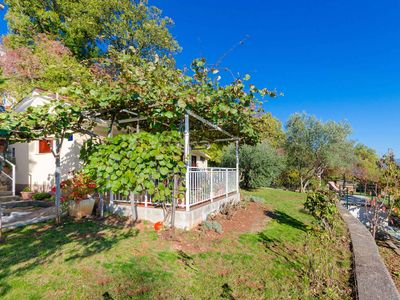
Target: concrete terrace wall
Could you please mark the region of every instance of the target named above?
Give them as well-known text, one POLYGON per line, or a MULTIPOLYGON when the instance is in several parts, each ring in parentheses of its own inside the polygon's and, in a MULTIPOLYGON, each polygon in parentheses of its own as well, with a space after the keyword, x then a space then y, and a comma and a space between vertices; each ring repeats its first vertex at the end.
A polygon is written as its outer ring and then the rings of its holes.
POLYGON ((352 242, 355 271, 357 299, 364 300, 375 300, 379 299, 392 300, 399 300, 400 296, 392 279, 380 255, 375 241, 367 228, 346 209, 341 205, 339 203, 338 207, 343 219, 347 225, 349 230, 352 242))
MULTIPOLYGON (((223 198, 210 203, 204 204, 197 207, 193 208, 189 211, 179 210, 176 211, 175 226, 181 229, 187 230, 191 229, 207 219, 207 216, 211 213, 219 211, 220 207, 224 204, 230 202, 236 202, 240 200, 237 194, 233 194, 228 196, 227 198, 223 198)), ((134 213, 137 213, 138 220, 146 220, 155 223, 161 221, 163 221, 164 217, 163 209, 160 208, 137 206, 134 211, 134 213)), ((129 203, 114 203, 112 209, 113 213, 115 213, 126 216, 132 216, 132 209, 129 203)))

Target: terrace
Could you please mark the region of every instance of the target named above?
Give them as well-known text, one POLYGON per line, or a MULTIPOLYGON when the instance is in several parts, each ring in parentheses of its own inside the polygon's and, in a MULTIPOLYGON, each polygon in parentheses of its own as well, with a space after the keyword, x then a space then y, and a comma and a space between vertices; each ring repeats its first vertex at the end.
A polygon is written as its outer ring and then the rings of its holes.
MULTIPOLYGON (((240 139, 227 132, 220 127, 206 120, 190 111, 186 111, 184 126, 185 147, 184 156, 186 168, 186 172, 184 178, 178 179, 184 181, 185 191, 185 196, 178 199, 176 206, 176 227, 184 229, 190 229, 205 220, 210 213, 218 211, 223 204, 240 201, 239 184, 239 159, 238 152, 240 139), (196 149, 200 145, 212 142, 230 142, 234 142, 236 146, 236 168, 214 168, 192 167, 190 158, 192 150, 196 149), (218 132, 225 136, 224 138, 218 138, 211 140, 191 142, 190 137, 190 120, 192 119, 197 123, 201 123, 210 129, 218 132)), ((165 204, 154 202, 150 195, 146 191, 140 194, 131 193, 128 197, 117 193, 109 193, 110 208, 112 212, 130 216, 135 215, 136 219, 154 222, 162 221, 166 218, 165 204)), ((130 118, 121 122, 139 122, 141 118, 130 118)), ((172 204, 167 202, 166 206, 170 206, 172 204)))

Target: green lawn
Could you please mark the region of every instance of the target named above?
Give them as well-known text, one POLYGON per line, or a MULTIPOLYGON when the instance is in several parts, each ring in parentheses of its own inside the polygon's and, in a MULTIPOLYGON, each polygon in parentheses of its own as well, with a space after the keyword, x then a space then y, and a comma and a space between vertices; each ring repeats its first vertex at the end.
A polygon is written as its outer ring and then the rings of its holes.
POLYGON ((351 257, 347 235, 342 223, 338 225, 332 239, 321 233, 315 234, 308 229, 313 218, 301 210, 305 195, 278 190, 264 189, 249 194, 264 198, 271 209, 267 214, 271 219, 262 232, 230 236, 216 241, 208 252, 189 253, 173 250, 171 241, 162 239, 150 228, 141 231, 108 225, 95 221, 83 221, 79 223, 68 221, 61 227, 43 224, 28 227, 7 234, 7 241, 0 245, 0 299, 192 299, 349 299, 351 293, 350 282, 351 257))

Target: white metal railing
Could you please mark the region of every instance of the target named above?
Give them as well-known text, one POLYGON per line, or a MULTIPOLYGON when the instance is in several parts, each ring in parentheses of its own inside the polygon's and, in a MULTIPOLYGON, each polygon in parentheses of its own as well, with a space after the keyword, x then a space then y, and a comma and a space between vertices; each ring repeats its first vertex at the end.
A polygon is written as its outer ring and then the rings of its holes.
POLYGON ((237 191, 237 173, 235 168, 200 168, 190 167, 187 172, 189 173, 187 186, 189 190, 188 195, 188 199, 186 199, 186 208, 205 202, 210 201, 237 191))
MULTIPOLYGON (((225 197, 232 193, 238 193, 237 170, 234 168, 205 168, 189 167, 186 176, 188 181, 186 185, 187 188, 186 199, 182 200, 178 200, 177 206, 182 208, 189 209, 193 206, 199 204, 209 201, 212 202, 215 198, 225 197)), ((137 202, 145 206, 157 204, 152 201, 150 196, 145 193, 138 195, 125 196, 120 194, 110 193, 110 200, 118 202, 130 202, 132 196, 136 204, 137 202)))
POLYGON ((16 173, 16 168, 15 164, 11 162, 5 158, 1 155, 0 156, 0 160, 11 167, 11 174, 6 172, 3 170, 0 171, 0 173, 10 180, 12 184, 12 195, 15 196, 15 189, 16 181, 15 183, 16 173))

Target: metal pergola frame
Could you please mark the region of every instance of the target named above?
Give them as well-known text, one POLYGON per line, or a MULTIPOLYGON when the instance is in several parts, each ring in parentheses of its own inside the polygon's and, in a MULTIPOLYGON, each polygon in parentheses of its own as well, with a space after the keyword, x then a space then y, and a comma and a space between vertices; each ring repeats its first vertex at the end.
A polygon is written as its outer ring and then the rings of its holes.
MULTIPOLYGON (((186 167, 186 171, 185 182, 189 182, 190 154, 190 117, 195 119, 206 125, 214 130, 218 131, 228 138, 224 138, 214 139, 210 141, 202 141, 199 143, 220 142, 230 142, 234 141, 236 149, 236 176, 237 192, 239 195, 239 142, 241 139, 231 134, 217 125, 209 121, 190 110, 185 110, 184 119, 184 162, 186 167)), ((147 120, 148 118, 139 116, 137 113, 126 109, 120 111, 133 116, 132 118, 123 119, 114 121, 118 124, 124 124, 137 122, 136 130, 139 131, 139 122, 147 120)), ((187 200, 186 203, 186 211, 189 211, 190 209, 189 201, 187 200)), ((186 191, 185 198, 189 199, 189 190, 187 187, 186 191)), ((168 127, 168 124, 160 122, 164 125, 168 127)))
MULTIPOLYGON (((230 138, 227 139, 219 139, 219 141, 235 141, 236 151, 236 175, 237 193, 239 196, 239 144, 240 138, 234 136, 229 133, 218 126, 199 116, 190 110, 185 110, 184 133, 184 159, 186 167, 186 175, 185 179, 186 183, 189 182, 190 155, 190 117, 192 117, 212 128, 219 131, 230 138)), ((189 198, 189 190, 187 187, 185 197, 187 199, 186 204, 186 211, 190 211, 189 198)))

